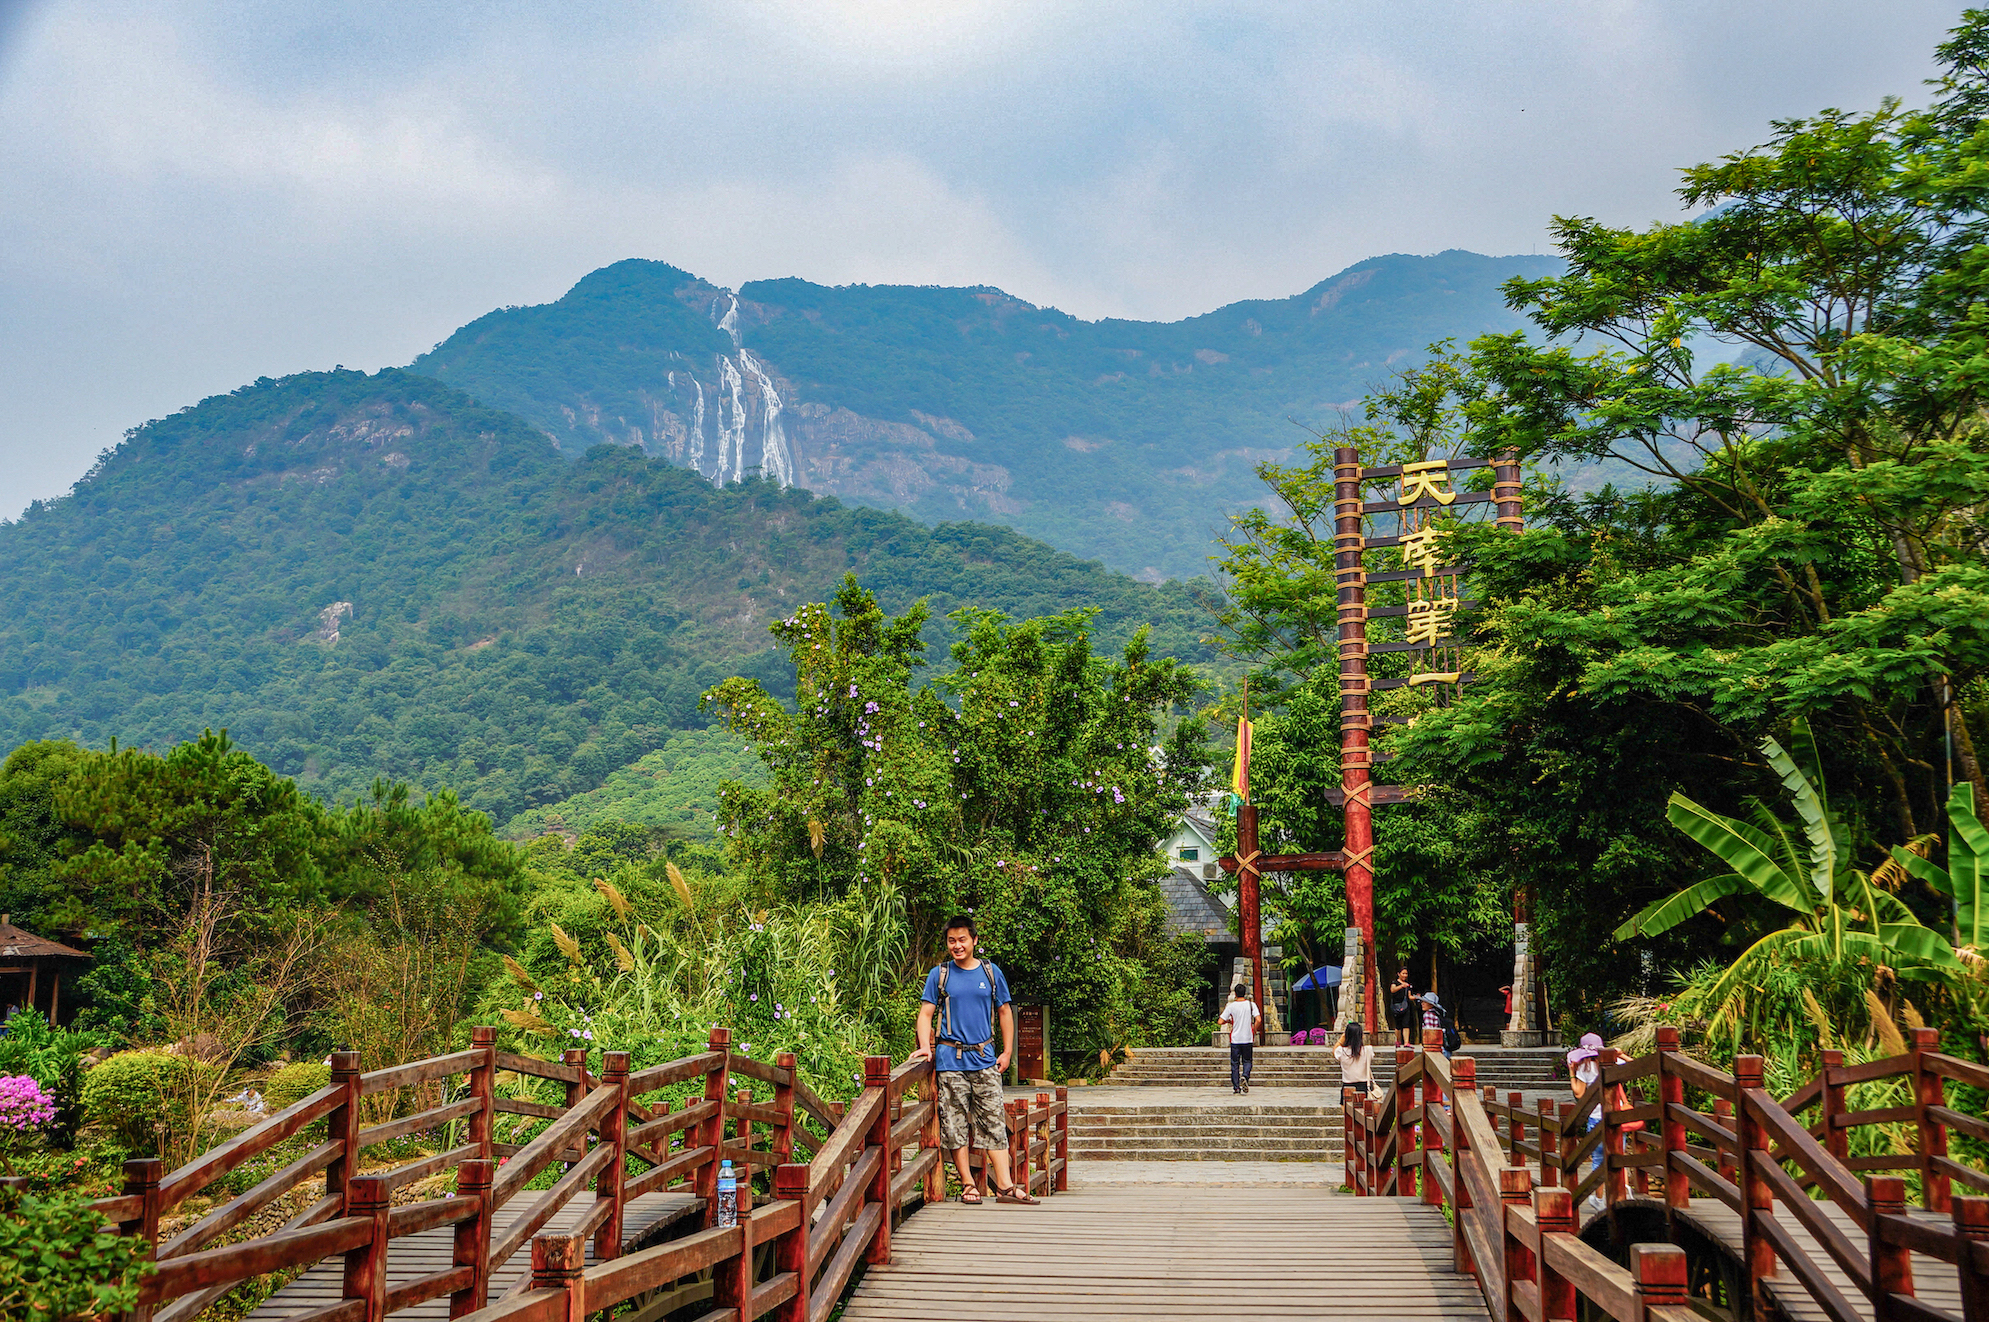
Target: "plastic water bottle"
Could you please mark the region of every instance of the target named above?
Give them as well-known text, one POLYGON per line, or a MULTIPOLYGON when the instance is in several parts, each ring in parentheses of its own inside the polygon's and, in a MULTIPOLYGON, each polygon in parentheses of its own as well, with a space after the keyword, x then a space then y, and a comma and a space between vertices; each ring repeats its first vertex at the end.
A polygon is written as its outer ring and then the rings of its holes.
POLYGON ((735 1226, 738 1221, 738 1204, 736 1176, 731 1160, 723 1160, 717 1178, 717 1204, 716 1225, 721 1228, 735 1226))

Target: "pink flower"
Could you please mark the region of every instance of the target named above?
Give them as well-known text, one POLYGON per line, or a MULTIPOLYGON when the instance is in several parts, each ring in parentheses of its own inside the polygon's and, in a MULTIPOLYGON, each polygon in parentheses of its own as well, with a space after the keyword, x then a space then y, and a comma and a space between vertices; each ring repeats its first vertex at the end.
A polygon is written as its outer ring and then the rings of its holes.
POLYGON ((30 1133, 53 1121, 57 1112, 53 1099, 28 1075, 0 1076, 0 1130, 9 1130, 18 1135, 30 1133))

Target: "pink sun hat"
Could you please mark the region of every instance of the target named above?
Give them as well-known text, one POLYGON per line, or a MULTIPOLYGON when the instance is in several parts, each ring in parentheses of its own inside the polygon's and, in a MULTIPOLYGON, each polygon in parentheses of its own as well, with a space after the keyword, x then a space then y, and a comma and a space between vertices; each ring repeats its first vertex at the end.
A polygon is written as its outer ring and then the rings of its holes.
POLYGON ((1590 1033, 1582 1036, 1578 1047, 1567 1054, 1566 1060, 1571 1069, 1583 1062, 1597 1058, 1606 1045, 1598 1034, 1590 1033))

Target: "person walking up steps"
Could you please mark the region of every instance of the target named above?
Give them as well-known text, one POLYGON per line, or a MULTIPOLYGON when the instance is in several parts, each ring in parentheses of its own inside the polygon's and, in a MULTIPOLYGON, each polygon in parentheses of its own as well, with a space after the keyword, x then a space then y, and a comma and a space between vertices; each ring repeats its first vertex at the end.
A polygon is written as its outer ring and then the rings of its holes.
POLYGON ((945 938, 950 960, 933 968, 926 979, 916 1029, 918 1047, 908 1061, 934 1059, 942 1146, 951 1150, 962 1187, 960 1202, 971 1205, 983 1202, 971 1170, 969 1146, 981 1147, 998 1202, 1036 1206, 1038 1200, 1012 1179, 1004 1118, 1001 1075, 1014 1051, 1014 1015, 1006 982, 998 966, 975 958, 977 930, 971 918, 957 915, 946 922, 945 938), (1002 1046, 998 1055, 992 1050, 998 1022, 1002 1046))
POLYGON ((1233 999, 1219 1018, 1230 1028, 1230 1067, 1233 1094, 1247 1094, 1254 1058, 1254 1037, 1257 1025, 1262 1019, 1262 1012, 1248 996, 1244 984, 1238 983, 1233 988, 1233 999))

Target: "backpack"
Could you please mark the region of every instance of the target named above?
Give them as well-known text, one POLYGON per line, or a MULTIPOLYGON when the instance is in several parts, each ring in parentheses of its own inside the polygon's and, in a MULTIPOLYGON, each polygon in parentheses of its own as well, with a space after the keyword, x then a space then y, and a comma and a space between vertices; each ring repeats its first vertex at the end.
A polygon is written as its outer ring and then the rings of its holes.
POLYGON ((991 973, 986 980, 990 1003, 989 1040, 977 1043, 965 1043, 952 1035, 951 998, 948 988, 948 979, 954 964, 949 960, 938 966, 938 1013, 935 1037, 936 1043, 950 1045, 958 1052, 971 1050, 977 1052, 993 1045, 999 1017, 999 1005, 995 1003, 995 980, 991 973))
POLYGON ((1462 1043, 1461 1034, 1456 1026, 1454 1014, 1445 1010, 1443 1018, 1443 1049, 1446 1054, 1453 1053, 1460 1048, 1462 1043))

